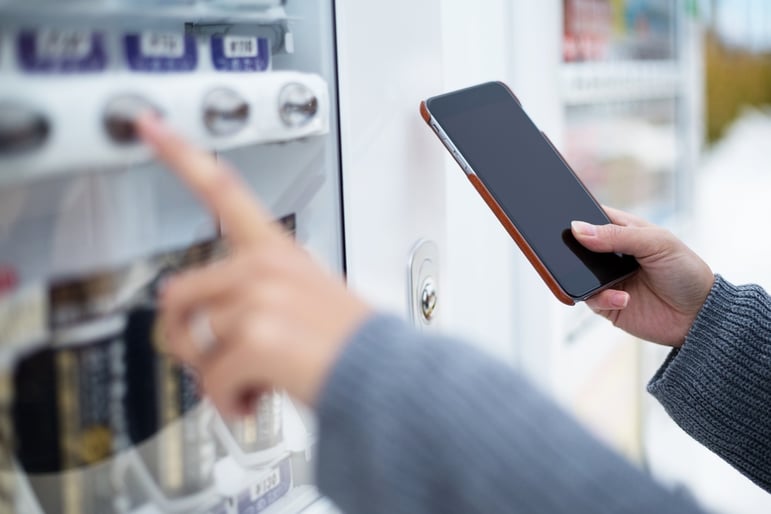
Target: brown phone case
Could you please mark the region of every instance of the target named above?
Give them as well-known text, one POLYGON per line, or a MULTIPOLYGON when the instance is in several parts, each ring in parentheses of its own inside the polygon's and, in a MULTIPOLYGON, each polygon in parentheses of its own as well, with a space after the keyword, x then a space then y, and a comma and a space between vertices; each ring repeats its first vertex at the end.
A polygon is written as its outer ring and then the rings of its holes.
MULTIPOLYGON (((474 187, 518 246, 557 299, 567 305, 575 305, 575 300, 563 290, 556 280, 539 258, 510 219, 506 215, 501 207, 478 177, 472 174, 466 174, 474 187)), ((431 116, 425 101, 421 101, 420 108, 421 116, 430 127, 431 116)), ((462 168, 463 164, 454 154, 453 157, 462 168)))

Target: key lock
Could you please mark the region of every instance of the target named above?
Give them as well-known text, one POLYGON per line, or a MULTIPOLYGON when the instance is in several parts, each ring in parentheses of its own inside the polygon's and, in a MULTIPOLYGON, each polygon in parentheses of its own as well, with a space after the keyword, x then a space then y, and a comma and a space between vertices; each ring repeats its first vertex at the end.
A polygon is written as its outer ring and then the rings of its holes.
POLYGON ((437 319, 439 271, 438 246, 433 241, 421 240, 416 245, 411 252, 408 266, 409 298, 411 319, 416 326, 422 328, 434 325, 437 319))

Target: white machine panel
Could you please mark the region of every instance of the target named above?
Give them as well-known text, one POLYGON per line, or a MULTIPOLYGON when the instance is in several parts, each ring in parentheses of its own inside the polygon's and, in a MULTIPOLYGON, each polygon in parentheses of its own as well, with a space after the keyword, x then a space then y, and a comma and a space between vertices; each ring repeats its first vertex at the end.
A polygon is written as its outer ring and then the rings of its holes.
POLYGON ((34 179, 81 170, 107 169, 147 161, 151 157, 147 148, 138 143, 129 122, 141 110, 155 111, 190 139, 207 148, 220 150, 254 144, 291 141, 328 132, 329 104, 327 83, 318 75, 289 71, 278 71, 244 76, 215 72, 197 73, 192 77, 183 74, 146 76, 124 73, 70 77, 56 82, 55 94, 51 94, 51 78, 31 80, 23 76, 9 77, 0 84, 0 116, 5 120, 0 127, 0 153, 5 145, 4 172, 0 177, 0 183, 34 179), (302 119, 292 124, 293 116, 302 116, 301 109, 312 110, 313 116, 305 123, 302 119), (303 100, 309 98, 313 105, 305 105, 292 100, 293 95, 303 100))

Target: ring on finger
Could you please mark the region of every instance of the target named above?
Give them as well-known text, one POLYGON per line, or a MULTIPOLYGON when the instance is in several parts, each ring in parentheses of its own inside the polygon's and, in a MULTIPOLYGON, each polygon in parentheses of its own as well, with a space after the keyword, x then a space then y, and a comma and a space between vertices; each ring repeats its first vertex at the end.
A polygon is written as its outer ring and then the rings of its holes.
POLYGON ((198 310, 191 316, 188 327, 191 337, 199 351, 203 354, 209 353, 217 344, 217 338, 214 332, 208 314, 203 310, 198 310))

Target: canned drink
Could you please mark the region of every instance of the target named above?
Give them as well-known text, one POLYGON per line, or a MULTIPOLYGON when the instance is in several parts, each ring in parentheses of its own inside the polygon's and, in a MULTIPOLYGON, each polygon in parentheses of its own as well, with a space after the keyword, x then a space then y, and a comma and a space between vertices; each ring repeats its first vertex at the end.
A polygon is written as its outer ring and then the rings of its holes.
POLYGON ((174 362, 166 353, 156 304, 158 288, 167 274, 202 265, 214 260, 225 251, 221 239, 214 239, 196 244, 184 249, 164 253, 150 259, 151 266, 159 270, 154 280, 144 288, 136 302, 128 311, 125 335, 128 350, 125 357, 127 390, 125 400, 126 415, 130 421, 129 432, 133 444, 140 444, 157 433, 161 428, 176 420, 197 406, 200 401, 196 379, 191 370, 174 362))
MULTIPOLYGON (((44 344, 48 341, 47 312, 47 290, 43 284, 29 284, 22 289, 7 293, 0 302, 0 514, 20 511, 23 507, 21 498, 17 497, 17 480, 14 453, 16 443, 14 435, 13 417, 14 359, 19 352, 44 344)), ((3 281, 0 276, 0 296, 2 296, 3 281)))
POLYGON ((124 319, 120 316, 113 316, 72 326, 54 333, 53 346, 32 354, 18 363, 14 377, 14 425, 16 437, 16 454, 43 509, 68 513, 92 513, 111 512, 114 494, 110 476, 110 460, 113 455, 126 447, 125 420, 121 407, 123 390, 122 373, 124 319))
POLYGON ((233 422, 229 423, 230 432, 241 449, 246 453, 264 452, 279 447, 283 441, 283 395, 278 391, 274 389, 263 394, 257 403, 255 412, 251 415, 233 422))
POLYGON ((200 405, 200 397, 196 378, 190 369, 177 363, 163 352, 163 343, 158 326, 157 310, 152 306, 141 306, 129 312, 126 333, 127 346, 131 349, 126 356, 127 393, 125 403, 131 441, 136 445, 148 471, 165 494, 171 498, 187 495, 201 490, 212 483, 214 460, 214 441, 208 430, 205 413, 200 405))
POLYGON ((95 274, 85 278, 63 281, 52 285, 49 290, 49 305, 50 345, 22 358, 16 365, 13 376, 14 399, 12 412, 16 454, 20 465, 29 476, 29 481, 43 510, 70 513, 95 513, 112 511, 114 492, 110 477, 111 456, 127 447, 128 441, 122 403, 124 391, 124 339, 125 317, 115 313, 114 302, 118 288, 125 278, 126 270, 95 274))
POLYGON ((11 514, 17 511, 16 506, 15 484, 16 480, 14 473, 13 456, 13 435, 10 409, 12 402, 12 379, 8 370, 2 369, 0 373, 0 514, 11 514))
POLYGON ((137 448, 147 470, 163 492, 169 498, 182 497, 199 491, 212 484, 215 459, 215 443, 207 425, 207 414, 202 407, 196 376, 191 369, 178 363, 166 353, 156 303, 158 285, 166 274, 207 264, 218 258, 226 251, 222 239, 213 239, 196 244, 184 249, 165 253, 150 259, 154 267, 160 270, 157 279, 145 289, 143 298, 128 313, 125 335, 128 351, 126 355, 126 386, 125 406, 131 441, 137 448))

